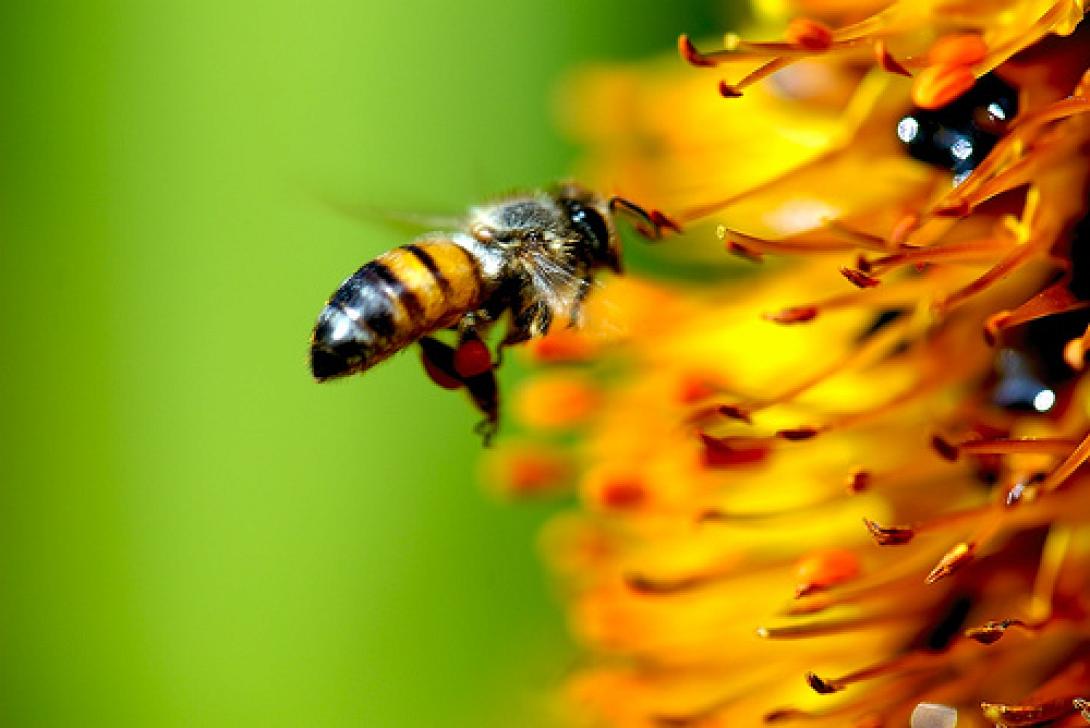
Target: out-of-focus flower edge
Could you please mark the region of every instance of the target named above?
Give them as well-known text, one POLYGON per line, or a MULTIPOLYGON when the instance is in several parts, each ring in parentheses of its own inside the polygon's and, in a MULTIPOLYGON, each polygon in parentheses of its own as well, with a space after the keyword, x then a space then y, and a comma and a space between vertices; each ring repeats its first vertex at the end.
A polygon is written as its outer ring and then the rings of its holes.
POLYGON ((682 60, 586 70, 567 87, 563 121, 588 151, 579 175, 596 186, 662 209, 687 231, 659 245, 708 262, 709 254, 761 270, 714 284, 656 283, 633 276, 611 279, 591 298, 583 329, 558 331, 526 348, 541 368, 512 399, 527 436, 495 453, 493 476, 512 494, 536 494, 575 484, 581 507, 550 522, 542 540, 587 660, 571 677, 564 702, 576 721, 608 726, 904 726, 921 702, 951 706, 965 725, 1086 725, 1079 699, 1090 698, 1090 472, 1090 415, 1087 188, 1090 158, 1090 101, 1086 97, 1090 47, 1082 2, 906 0, 861 17, 865 2, 758 2, 757 23, 747 34, 679 42, 682 60), (924 115, 949 113, 986 76, 1017 95, 1017 115, 965 118, 981 136, 950 142, 951 165, 929 165, 908 148, 924 115), (977 159, 970 142, 985 138, 995 145, 977 159))

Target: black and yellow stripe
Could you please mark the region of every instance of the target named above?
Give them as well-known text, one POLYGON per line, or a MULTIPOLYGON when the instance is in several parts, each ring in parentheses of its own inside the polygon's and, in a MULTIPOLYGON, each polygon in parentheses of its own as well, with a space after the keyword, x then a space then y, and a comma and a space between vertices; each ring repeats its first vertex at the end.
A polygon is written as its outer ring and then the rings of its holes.
POLYGON ((479 307, 485 296, 485 284, 479 262, 468 250, 450 240, 430 239, 415 242, 387 252, 363 266, 344 283, 331 298, 319 319, 312 341, 312 368, 317 379, 326 379, 366 370, 429 332, 455 324, 465 313, 479 307))

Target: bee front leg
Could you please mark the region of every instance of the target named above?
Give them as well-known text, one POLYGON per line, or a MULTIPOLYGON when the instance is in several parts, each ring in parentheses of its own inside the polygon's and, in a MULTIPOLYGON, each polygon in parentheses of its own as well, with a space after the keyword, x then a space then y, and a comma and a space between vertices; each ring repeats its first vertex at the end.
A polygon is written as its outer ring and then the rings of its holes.
POLYGON ((574 296, 570 310, 569 318, 567 328, 578 328, 582 326, 583 320, 583 306, 586 299, 590 292, 592 285, 591 278, 587 277, 580 280, 579 287, 574 296))
POLYGON ((545 335, 551 326, 552 320, 552 310, 543 302, 537 301, 523 308, 513 316, 511 324, 500 345, 501 348, 522 343, 532 338, 545 335))

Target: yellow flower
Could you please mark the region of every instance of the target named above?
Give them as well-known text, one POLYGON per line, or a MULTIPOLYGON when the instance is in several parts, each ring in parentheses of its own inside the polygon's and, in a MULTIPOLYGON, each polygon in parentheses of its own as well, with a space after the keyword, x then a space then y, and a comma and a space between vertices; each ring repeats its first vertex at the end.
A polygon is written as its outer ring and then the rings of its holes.
POLYGON ((670 214, 687 229, 660 249, 700 258, 735 253, 740 266, 762 261, 766 273, 702 286, 619 277, 590 299, 584 330, 560 332, 530 346, 545 371, 516 397, 520 416, 552 459, 565 446, 574 465, 580 506, 549 525, 544 547, 563 583, 573 631, 591 659, 573 676, 567 694, 573 714, 593 725, 628 726, 884 726, 958 715, 958 726, 1080 724, 1090 692, 1090 475, 1090 379, 1083 369, 1090 342, 1090 223, 1086 222, 1090 126, 1083 74, 1090 64, 1090 33, 1080 27, 1082 3, 1034 0, 898 2, 867 18, 850 17, 860 4, 761 2, 762 33, 780 18, 779 41, 748 41, 729 33, 721 50, 679 42, 688 66, 679 63, 590 70, 569 87, 567 126, 590 147, 582 176, 670 214), (791 6, 809 15, 787 22, 791 6))

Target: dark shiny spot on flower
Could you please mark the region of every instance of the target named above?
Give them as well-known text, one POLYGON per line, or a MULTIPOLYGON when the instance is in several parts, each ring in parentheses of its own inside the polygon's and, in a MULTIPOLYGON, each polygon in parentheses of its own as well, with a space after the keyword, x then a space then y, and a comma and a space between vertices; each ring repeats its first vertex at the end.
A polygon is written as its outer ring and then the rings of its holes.
POLYGON ((913 158, 953 172, 956 181, 960 181, 984 159, 1002 135, 1004 129, 1018 111, 1017 91, 993 73, 979 79, 971 89, 946 106, 934 110, 914 109, 899 120, 895 132, 913 158))

